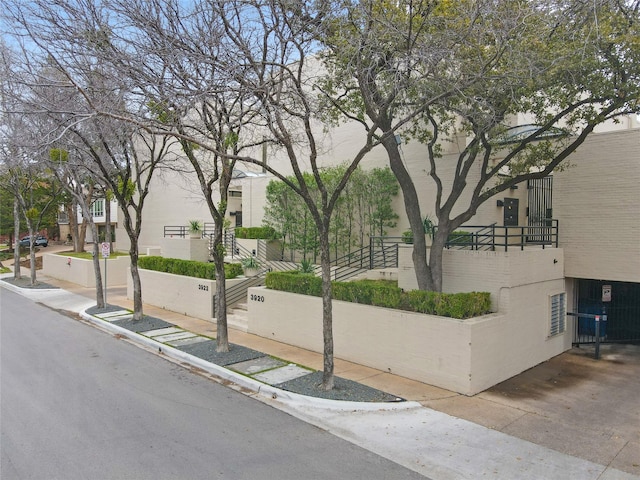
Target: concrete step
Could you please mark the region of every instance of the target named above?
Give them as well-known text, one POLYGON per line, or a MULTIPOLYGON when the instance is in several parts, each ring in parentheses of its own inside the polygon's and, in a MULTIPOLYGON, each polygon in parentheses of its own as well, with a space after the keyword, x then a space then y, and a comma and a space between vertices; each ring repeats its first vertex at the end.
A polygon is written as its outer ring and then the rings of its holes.
POLYGON ((233 309, 227 313, 227 327, 244 332, 248 332, 248 312, 245 310, 233 309))
POLYGON ((232 311, 235 310, 239 310, 243 312, 245 312, 250 309, 249 308, 247 305, 247 302, 239 302, 241 303, 236 303, 233 307, 232 311))

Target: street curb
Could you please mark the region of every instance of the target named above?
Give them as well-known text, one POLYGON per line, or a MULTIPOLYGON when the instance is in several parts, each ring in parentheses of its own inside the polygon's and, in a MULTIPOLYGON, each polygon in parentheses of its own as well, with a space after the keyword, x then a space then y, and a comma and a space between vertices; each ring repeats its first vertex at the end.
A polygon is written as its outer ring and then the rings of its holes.
POLYGON ((141 344, 172 359, 186 363, 224 380, 229 381, 254 395, 262 397, 270 403, 275 401, 293 407, 304 407, 339 412, 370 411, 383 411, 408 410, 423 407, 420 403, 411 401, 397 402, 355 402, 317 398, 286 391, 258 381, 202 359, 190 354, 132 331, 125 329, 87 313, 84 309, 79 316, 96 326, 111 333, 123 336, 134 342, 141 344))
MULTIPOLYGON (((25 289, 30 291, 27 293, 32 293, 37 294, 37 292, 49 292, 58 290, 62 290, 56 287, 48 288, 30 288, 18 287, 7 281, 4 281, 2 284, 3 288, 5 288, 15 293, 21 294, 21 295, 26 297, 31 298, 30 295, 25 295, 25 289)), ((0 280, 4 280, 8 278, 13 278, 13 273, 7 273, 5 274, 0 274, 0 280)))

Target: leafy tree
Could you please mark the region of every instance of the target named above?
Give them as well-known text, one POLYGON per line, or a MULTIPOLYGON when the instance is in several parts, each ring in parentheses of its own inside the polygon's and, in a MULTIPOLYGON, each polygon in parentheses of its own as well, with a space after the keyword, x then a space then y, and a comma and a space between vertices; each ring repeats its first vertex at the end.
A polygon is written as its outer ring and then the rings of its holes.
POLYGON ((8 238, 8 245, 11 246, 14 244, 14 234, 13 211, 13 196, 10 191, 1 186, 4 182, 0 180, 0 235, 6 235, 8 238))
POLYGON ((368 214, 370 229, 369 236, 384 236, 387 232, 386 228, 394 228, 399 217, 393 210, 392 205, 392 199, 399 193, 399 186, 391 170, 387 168, 374 168, 367 177, 366 191, 369 195, 366 204, 368 207, 368 214))
POLYGON ((639 3, 602 0, 591 2, 443 2, 379 2, 371 1, 349 2, 328 25, 325 60, 330 72, 324 91, 332 97, 332 106, 349 120, 361 123, 369 133, 372 125, 380 127, 380 138, 401 188, 414 241, 413 258, 419 289, 442 290, 442 253, 449 233, 474 216, 479 206, 497 194, 527 180, 546 176, 563 163, 599 124, 639 110, 639 3), (422 213, 414 181, 402 160, 395 135, 400 132, 424 144, 425 166, 435 190, 437 226, 427 262, 422 213), (505 130, 518 115, 528 116, 536 127, 526 135, 505 139, 505 130), (457 158, 443 157, 443 148, 460 136, 463 145, 457 158), (456 162, 453 178, 442 173, 443 162, 456 162), (507 169, 511 174, 505 178, 497 176, 507 169))
MULTIPOLYGON (((393 228, 398 215, 393 211, 392 200, 398 193, 399 188, 396 180, 389 168, 376 168, 369 171, 359 168, 354 171, 338 199, 335 207, 336 211, 330 226, 330 244, 334 260, 356 248, 363 248, 371 236, 384 236, 387 232, 386 228, 393 228)), ((317 246, 317 230, 311 226, 306 205, 285 182, 273 180, 267 187, 265 211, 265 223, 282 233, 285 245, 294 250, 298 250, 306 261, 308 253, 315 254, 317 246)), ((328 186, 344 175, 344 166, 323 169, 319 175, 328 186)), ((313 187, 313 177, 307 176, 307 181, 314 196, 319 196, 313 187)))

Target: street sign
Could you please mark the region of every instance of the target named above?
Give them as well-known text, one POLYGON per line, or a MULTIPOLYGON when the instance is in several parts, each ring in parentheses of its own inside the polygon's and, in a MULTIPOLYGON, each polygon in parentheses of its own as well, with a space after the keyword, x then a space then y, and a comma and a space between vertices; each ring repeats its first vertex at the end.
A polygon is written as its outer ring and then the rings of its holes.
POLYGON ((102 242, 101 246, 102 254, 103 258, 109 258, 110 254, 110 246, 109 242, 102 242))

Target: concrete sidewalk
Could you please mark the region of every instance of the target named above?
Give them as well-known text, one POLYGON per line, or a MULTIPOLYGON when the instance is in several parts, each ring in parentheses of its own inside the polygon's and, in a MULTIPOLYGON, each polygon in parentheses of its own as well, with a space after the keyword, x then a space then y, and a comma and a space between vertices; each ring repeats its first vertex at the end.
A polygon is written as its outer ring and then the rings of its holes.
MULTIPOLYGON (((512 479, 640 479, 640 386, 637 381, 640 371, 640 347, 605 346, 601 361, 594 361, 587 349, 573 350, 474 397, 468 397, 366 367, 336 360, 336 375, 388 392, 411 401, 396 408, 357 405, 306 398, 280 391, 276 392, 249 382, 244 377, 224 369, 209 372, 238 384, 240 389, 291 414, 433 479, 487 478, 512 479)), ((52 308, 80 312, 95 304, 93 290, 39 276, 39 280, 58 286, 63 290, 31 290, 8 287, 52 308)), ((230 329, 230 341, 317 370, 323 369, 321 355, 230 329)), ((165 320, 197 334, 215 337, 215 324, 145 305, 145 313, 165 320)), ((133 307, 124 288, 109 288, 108 303, 126 308, 133 307)), ((157 351, 153 344, 148 343, 150 350, 157 351)))

